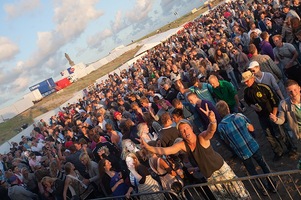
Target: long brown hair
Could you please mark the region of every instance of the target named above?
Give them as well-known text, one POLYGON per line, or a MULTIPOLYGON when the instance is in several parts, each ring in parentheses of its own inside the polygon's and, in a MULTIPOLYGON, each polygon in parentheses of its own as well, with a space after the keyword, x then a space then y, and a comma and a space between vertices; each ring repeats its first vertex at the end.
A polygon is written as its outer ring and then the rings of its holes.
POLYGON ((100 179, 102 179, 105 173, 106 173, 104 168, 105 164, 105 161, 108 160, 104 158, 100 160, 98 164, 99 175, 100 179))

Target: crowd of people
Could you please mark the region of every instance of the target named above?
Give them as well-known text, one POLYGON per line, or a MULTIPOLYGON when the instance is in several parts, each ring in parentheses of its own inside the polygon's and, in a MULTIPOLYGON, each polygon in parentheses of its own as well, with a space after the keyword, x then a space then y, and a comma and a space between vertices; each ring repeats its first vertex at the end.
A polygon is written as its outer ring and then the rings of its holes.
MULTIPOLYGON (((205 15, 201 16, 166 41, 150 50, 127 69, 117 74, 110 74, 108 79, 96 84, 83 98, 65 107, 48 121, 42 119, 35 126, 30 137, 23 136, 21 141, 13 142, 9 153, 0 155, 0 190, 1 199, 20 200, 35 199, 50 200, 83 199, 123 195, 127 198, 136 193, 151 193, 163 190, 179 192, 184 185, 232 179, 236 177, 235 173, 225 161, 222 152, 218 152, 211 144, 213 140, 220 143, 243 163, 248 174, 255 175, 259 173, 254 164, 254 159, 265 174, 272 172, 265 160, 255 137, 252 121, 243 114, 246 108, 251 109, 257 114, 264 134, 274 154, 272 161, 277 162, 287 153, 292 160, 299 158, 295 141, 301 137, 301 106, 300 92, 301 76, 300 53, 301 27, 300 23, 301 7, 299 0, 287 1, 266 0, 247 2, 241 0, 225 3, 212 9, 205 15), (238 94, 238 90, 243 90, 243 101, 238 94)), ((251 199, 250 194, 241 181, 227 184, 227 188, 219 184, 203 187, 202 195, 208 199, 216 199, 225 198, 229 195, 239 199, 251 199)), ((266 196, 269 192, 277 192, 277 183, 269 178, 264 184, 257 183, 256 187, 266 196)), ((164 194, 156 193, 146 197, 141 195, 140 199, 164 199, 164 194)))

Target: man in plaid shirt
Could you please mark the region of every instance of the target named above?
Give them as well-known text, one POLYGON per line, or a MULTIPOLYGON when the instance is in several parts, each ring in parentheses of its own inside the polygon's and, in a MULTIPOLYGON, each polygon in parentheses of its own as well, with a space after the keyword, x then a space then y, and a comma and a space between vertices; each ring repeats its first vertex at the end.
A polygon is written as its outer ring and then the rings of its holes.
MULTIPOLYGON (((264 159, 259 148, 259 144, 257 142, 250 133, 254 131, 254 127, 246 116, 240 113, 234 113, 230 114, 230 109, 225 101, 219 101, 216 105, 217 110, 221 117, 222 117, 222 121, 218 125, 218 131, 222 140, 224 140, 226 144, 230 146, 232 149, 242 161, 246 169, 250 175, 258 175, 256 168, 252 160, 252 158, 256 161, 261 168, 264 173, 271 173, 270 169, 268 165, 264 159)), ((267 188, 273 192, 276 192, 276 184, 272 183, 274 182, 269 180, 268 179, 267 188)), ((262 188, 260 183, 256 183, 257 187, 261 189, 264 194, 266 194, 267 190, 262 188)))

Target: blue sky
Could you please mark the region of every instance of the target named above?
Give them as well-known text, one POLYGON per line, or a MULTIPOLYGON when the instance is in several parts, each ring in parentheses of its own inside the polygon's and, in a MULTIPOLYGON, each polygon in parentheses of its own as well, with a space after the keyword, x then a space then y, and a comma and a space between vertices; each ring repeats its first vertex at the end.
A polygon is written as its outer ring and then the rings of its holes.
POLYGON ((5 0, 0 2, 1 7, 0 18, 0 87, 1 91, 0 96, 0 108, 4 107, 23 97, 23 95, 29 92, 28 87, 46 79, 58 77, 59 73, 69 67, 67 61, 64 56, 64 52, 68 53, 72 60, 76 63, 91 63, 106 56, 114 48, 121 45, 127 45, 133 40, 139 39, 143 36, 176 19, 174 12, 178 12, 178 17, 184 15, 194 8, 199 7, 203 1, 197 0, 80 0, 5 0))

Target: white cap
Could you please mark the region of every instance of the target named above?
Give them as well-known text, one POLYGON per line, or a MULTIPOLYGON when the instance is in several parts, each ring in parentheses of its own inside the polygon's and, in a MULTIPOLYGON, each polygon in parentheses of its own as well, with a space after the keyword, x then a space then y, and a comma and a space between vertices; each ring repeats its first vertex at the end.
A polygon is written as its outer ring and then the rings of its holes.
POLYGON ((259 66, 259 63, 257 61, 254 61, 250 62, 248 69, 255 68, 253 67, 259 66))

